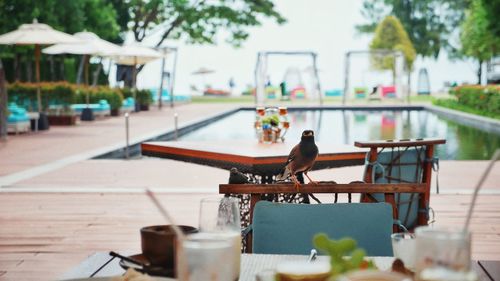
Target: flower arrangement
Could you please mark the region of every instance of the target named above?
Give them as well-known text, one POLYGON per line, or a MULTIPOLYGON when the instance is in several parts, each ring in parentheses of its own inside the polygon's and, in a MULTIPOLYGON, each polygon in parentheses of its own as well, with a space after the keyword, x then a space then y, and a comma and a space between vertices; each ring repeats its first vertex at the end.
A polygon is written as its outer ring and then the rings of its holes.
POLYGON ((256 110, 256 120, 254 124, 254 127, 256 131, 256 135, 259 141, 265 143, 275 143, 279 141, 279 140, 284 141, 284 137, 290 125, 288 119, 288 110, 284 107, 276 108, 278 107, 272 107, 266 108, 262 107, 258 107, 256 110))

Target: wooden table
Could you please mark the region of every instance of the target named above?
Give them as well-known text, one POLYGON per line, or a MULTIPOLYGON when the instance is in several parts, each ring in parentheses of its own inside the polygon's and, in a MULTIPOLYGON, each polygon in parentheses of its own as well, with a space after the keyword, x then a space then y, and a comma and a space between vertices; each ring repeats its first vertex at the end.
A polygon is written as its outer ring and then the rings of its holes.
MULTIPOLYGON (((204 165, 220 168, 228 170, 234 167, 238 168, 241 172, 264 176, 270 176, 278 174, 286 161, 291 150, 297 143, 285 143, 265 144, 254 141, 167 141, 165 142, 147 142, 141 144, 142 154, 148 156, 178 160, 204 165)), ((368 149, 345 145, 335 145, 328 143, 323 143, 319 142, 317 145, 319 149, 319 156, 312 170, 317 170, 338 167, 358 165, 364 164, 364 160, 368 149)))
MULTIPOLYGON (((114 276, 123 274, 126 271, 120 267, 118 258, 113 258, 107 253, 100 252, 93 254, 76 267, 69 271, 61 278, 62 280, 89 277, 96 271, 95 277, 99 277, 114 276)), ((275 269, 278 263, 285 261, 300 260, 307 260, 308 255, 274 255, 252 254, 242 254, 241 265, 240 281, 255 281, 256 274, 267 269, 275 269)), ((478 275, 480 281, 489 281, 500 280, 499 269, 500 261, 474 261, 472 266, 478 275)), ((373 257, 371 258, 380 270, 387 270, 392 266, 393 257, 373 257)), ((325 256, 319 256, 319 260, 327 258, 325 256)))

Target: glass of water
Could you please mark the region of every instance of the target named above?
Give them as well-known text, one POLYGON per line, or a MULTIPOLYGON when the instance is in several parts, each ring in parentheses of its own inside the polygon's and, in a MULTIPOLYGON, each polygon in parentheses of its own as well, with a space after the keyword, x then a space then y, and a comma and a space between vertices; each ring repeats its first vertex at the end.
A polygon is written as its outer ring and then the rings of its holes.
POLYGON ((471 236, 469 232, 465 232, 460 229, 438 228, 425 226, 416 228, 415 232, 416 236, 415 262, 416 272, 416 280, 440 281, 443 280, 460 280, 464 281, 473 280, 477 280, 477 277, 470 267, 471 261, 471 236))
POLYGON ((413 271, 415 270, 415 244, 416 242, 414 234, 407 232, 409 233, 395 233, 391 235, 392 244, 394 257, 402 260, 406 268, 413 271))
POLYGON ((241 252, 241 229, 239 205, 238 199, 229 197, 225 197, 221 198, 205 198, 201 200, 200 204, 199 227, 199 231, 208 237, 210 237, 229 240, 231 247, 231 254, 225 262, 231 264, 234 273, 233 280, 238 280, 240 272, 241 252))
POLYGON ((234 275, 233 268, 231 264, 227 262, 231 257, 231 244, 229 240, 206 235, 203 233, 190 234, 185 240, 180 242, 180 248, 177 252, 177 280, 182 281, 197 281, 201 280, 222 281, 233 281, 234 275))

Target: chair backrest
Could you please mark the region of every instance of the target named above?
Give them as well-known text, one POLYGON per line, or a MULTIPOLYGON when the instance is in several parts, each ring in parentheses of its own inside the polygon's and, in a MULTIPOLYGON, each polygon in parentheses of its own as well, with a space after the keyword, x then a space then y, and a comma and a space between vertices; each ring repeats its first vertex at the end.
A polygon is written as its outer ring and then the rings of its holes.
POLYGON ((392 208, 389 204, 383 203, 313 204, 298 204, 276 203, 264 201, 259 201, 254 208, 252 228, 253 232, 253 252, 271 254, 308 254, 313 247, 312 242, 313 237, 316 233, 323 232, 336 239, 351 237, 357 241, 359 246, 365 249, 368 255, 375 256, 392 256, 391 236, 392 231, 392 208))
MULTIPOLYGON (((385 151, 378 154, 376 163, 373 167, 371 174, 365 176, 372 176, 372 183, 422 183, 423 167, 425 160, 425 149, 407 148, 409 149, 401 149, 385 151)), ((407 228, 412 229, 418 225, 417 219, 419 210, 419 196, 415 193, 401 193, 396 195, 395 200, 398 210, 398 221, 407 228)), ((377 193, 372 195, 378 202, 385 202, 385 194, 377 193)), ((368 168, 366 165, 365 172, 368 168)), ((426 212, 426 210, 421 211, 426 212)))
POLYGON ((443 144, 447 141, 443 139, 407 139, 403 140, 393 140, 361 142, 355 142, 356 147, 370 148, 366 158, 364 181, 368 183, 382 184, 387 183, 393 184, 406 183, 417 183, 426 184, 425 192, 420 194, 413 193, 399 194, 389 197, 379 194, 362 195, 361 202, 387 202, 388 198, 391 204, 395 205, 394 218, 408 229, 412 229, 419 225, 426 225, 429 218, 429 213, 430 191, 432 170, 434 166, 438 167, 438 160, 434 156, 434 145, 443 144))

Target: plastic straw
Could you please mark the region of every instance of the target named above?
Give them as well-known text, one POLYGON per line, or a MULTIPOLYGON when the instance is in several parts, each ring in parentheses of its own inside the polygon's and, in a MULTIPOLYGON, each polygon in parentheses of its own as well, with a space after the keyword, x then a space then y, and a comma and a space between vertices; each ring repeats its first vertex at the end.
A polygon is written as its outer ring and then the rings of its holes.
POLYGON ((146 189, 146 193, 156 206, 165 219, 166 221, 170 223, 179 240, 185 240, 186 238, 185 234, 182 231, 175 222, 173 218, 167 211, 160 203, 152 191, 148 189, 146 189))
POLYGON ((500 149, 497 149, 489 163, 488 167, 485 169, 478 183, 475 188, 474 192, 469 209, 466 221, 463 230, 465 234, 468 230, 473 211, 479 191, 484 182, 494 165, 496 160, 500 159, 500 149))

